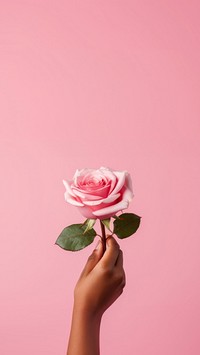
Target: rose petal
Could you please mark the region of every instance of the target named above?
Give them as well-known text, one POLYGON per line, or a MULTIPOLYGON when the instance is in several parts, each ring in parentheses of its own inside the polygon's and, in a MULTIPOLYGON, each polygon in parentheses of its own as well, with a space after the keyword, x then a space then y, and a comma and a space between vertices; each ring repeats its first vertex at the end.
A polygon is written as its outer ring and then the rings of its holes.
POLYGON ((74 175, 73 180, 73 182, 76 186, 77 184, 78 177, 81 175, 81 170, 79 170, 77 169, 74 175))
POLYGON ((98 218, 94 216, 90 207, 84 206, 82 207, 78 207, 79 212, 86 218, 89 218, 91 219, 98 218))
POLYGON ((86 196, 87 194, 88 198, 87 196, 88 199, 93 199, 89 197, 92 196, 96 196, 101 199, 104 198, 106 198, 108 196, 110 187, 110 183, 109 185, 98 188, 93 188, 86 186, 78 187, 74 185, 71 186, 71 188, 74 194, 77 195, 76 191, 81 194, 82 193, 84 194, 79 196, 82 198, 83 197, 84 199, 83 195, 86 196))
POLYGON ((79 202, 72 197, 74 196, 70 196, 67 191, 64 193, 65 201, 75 206, 85 206, 80 202, 79 202))
POLYGON ((127 208, 129 203, 127 202, 129 201, 122 201, 120 202, 115 205, 109 206, 102 209, 101 210, 93 211, 93 214, 98 217, 100 217, 106 215, 111 215, 109 214, 113 215, 117 212, 119 211, 127 208))
POLYGON ((132 182, 130 174, 127 172, 126 175, 126 185, 129 190, 133 191, 132 184, 132 182))
POLYGON ((75 195, 81 198, 81 200, 89 200, 87 199, 91 200, 89 199, 93 200, 97 200, 102 199, 102 197, 97 195, 96 196, 94 195, 89 194, 89 196, 86 192, 84 193, 79 190, 72 188, 74 189, 72 189, 75 195))
POLYGON ((107 204, 112 202, 119 198, 121 194, 120 193, 115 195, 109 196, 109 197, 105 199, 101 199, 97 201, 82 201, 84 205, 90 206, 94 206, 98 205, 102 203, 107 203, 107 204))
POLYGON ((96 206, 101 204, 103 202, 101 201, 105 201, 101 199, 94 201, 83 201, 83 204, 89 206, 96 206))
POLYGON ((82 170, 77 169, 74 175, 73 180, 75 185, 78 186, 79 182, 85 179, 88 174, 93 172, 94 170, 95 169, 90 169, 86 168, 84 169, 80 169, 82 170))
POLYGON ((85 194, 74 188, 72 188, 72 190, 75 196, 77 196, 81 198, 82 199, 86 198, 85 197, 85 194))
POLYGON ((105 199, 101 201, 104 203, 110 203, 114 201, 119 198, 121 194, 119 193, 114 195, 110 195, 105 199))
POLYGON ((63 180, 63 183, 67 191, 70 195, 75 197, 75 194, 74 194, 68 181, 63 180))
POLYGON ((111 193, 110 195, 112 195, 118 193, 120 191, 124 184, 126 176, 126 172, 125 171, 119 172, 120 171, 115 171, 114 173, 118 179, 118 180, 115 187, 111 193))
POLYGON ((123 195, 123 199, 128 200, 130 202, 133 198, 134 194, 133 196, 132 185, 132 181, 129 173, 126 174, 126 179, 124 188, 125 188, 123 195))
POLYGON ((133 192, 127 189, 126 189, 123 194, 122 197, 123 195, 122 199, 124 200, 128 200, 126 201, 131 202, 133 198, 134 194, 133 196, 133 192))
POLYGON ((109 168, 101 167, 99 170, 103 172, 109 181, 110 185, 109 195, 111 193, 115 186, 117 181, 117 179, 115 175, 109 168))
POLYGON ((65 197, 65 201, 75 206, 80 206, 78 207, 83 206, 85 206, 83 204, 75 200, 72 200, 74 199, 67 197, 69 198, 65 197))

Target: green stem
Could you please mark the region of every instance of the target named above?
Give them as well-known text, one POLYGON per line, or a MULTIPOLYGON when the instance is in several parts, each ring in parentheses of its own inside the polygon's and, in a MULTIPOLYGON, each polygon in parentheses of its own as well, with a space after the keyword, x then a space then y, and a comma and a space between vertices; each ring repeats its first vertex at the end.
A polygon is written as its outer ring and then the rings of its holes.
POLYGON ((106 248, 106 238, 105 227, 101 220, 100 221, 101 229, 102 233, 102 237, 101 237, 103 245, 103 252, 105 252, 106 248))

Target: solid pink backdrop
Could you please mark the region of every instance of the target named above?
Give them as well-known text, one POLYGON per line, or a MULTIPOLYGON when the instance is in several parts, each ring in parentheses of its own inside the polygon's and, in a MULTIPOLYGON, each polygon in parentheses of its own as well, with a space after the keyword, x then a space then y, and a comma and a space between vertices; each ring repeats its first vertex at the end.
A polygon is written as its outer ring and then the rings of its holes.
POLYGON ((62 179, 70 179, 77 168, 107 166, 114 169, 129 171, 132 177, 135 196, 128 211, 142 215, 141 227, 135 236, 120 242, 124 255, 127 283, 123 296, 106 312, 102 323, 101 340, 102 354, 151 355, 198 355, 200 351, 199 333, 200 329, 200 283, 199 279, 200 261, 199 213, 200 151, 199 141, 200 89, 200 1, 172 1, 148 0, 139 2, 125 0, 105 1, 24 0, 20 1, 0 0, 0 102, 1 194, 1 254, 0 351, 1 355, 65 354, 70 325, 74 285, 85 262, 97 242, 78 253, 68 253, 53 244, 63 228, 68 224, 79 223, 83 220, 77 209, 65 203, 62 179))

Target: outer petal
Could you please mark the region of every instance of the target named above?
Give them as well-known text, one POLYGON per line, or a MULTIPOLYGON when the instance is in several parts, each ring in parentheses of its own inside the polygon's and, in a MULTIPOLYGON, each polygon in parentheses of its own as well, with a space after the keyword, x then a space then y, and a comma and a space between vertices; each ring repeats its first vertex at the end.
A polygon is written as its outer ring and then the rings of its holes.
POLYGON ((94 206, 98 205, 102 203, 111 203, 120 197, 121 194, 120 193, 115 195, 114 195, 107 197, 109 198, 99 200, 97 201, 83 201, 84 205, 90 206, 94 206))
POLYGON ((91 208, 87 207, 88 206, 84 206, 82 207, 78 207, 80 213, 86 218, 92 218, 90 219, 98 218, 94 216, 92 212, 91 208))
POLYGON ((119 172, 120 171, 115 171, 114 173, 116 176, 118 180, 116 185, 114 189, 113 190, 110 195, 112 195, 118 193, 122 188, 125 182, 126 174, 126 172, 125 171, 119 172))
POLYGON ((83 201, 83 204, 87 206, 96 206, 102 204, 103 201, 105 201, 101 199, 99 200, 93 201, 87 200, 89 201, 83 201))
POLYGON ((77 185, 77 180, 78 178, 81 174, 81 170, 79 170, 77 169, 74 175, 73 180, 75 185, 77 185))
POLYGON ((102 218, 107 216, 108 215, 113 215, 119 211, 127 208, 129 204, 128 201, 122 201, 114 205, 109 206, 99 210, 95 211, 93 211, 93 213, 98 219, 98 217, 102 218))
POLYGON ((131 202, 133 198, 133 196, 134 196, 132 191, 128 189, 126 189, 123 194, 122 196, 122 200, 128 200, 126 201, 131 202))
POLYGON ((133 198, 134 194, 133 196, 132 184, 132 181, 129 173, 126 174, 126 179, 124 189, 125 189, 123 195, 122 199, 124 200, 128 200, 130 202, 133 198))
POLYGON ((74 194, 74 196, 77 196, 81 198, 82 199, 86 198, 85 197, 85 194, 76 189, 72 188, 72 190, 74 194))
POLYGON ((127 172, 126 175, 126 184, 127 188, 131 191, 133 191, 132 184, 132 182, 130 174, 127 172))
POLYGON ((63 183, 65 187, 67 192, 69 193, 67 194, 71 194, 70 195, 75 197, 75 195, 72 190, 68 181, 63 180, 63 183))
POLYGON ((118 193, 114 195, 113 193, 111 196, 111 194, 106 198, 103 200, 102 201, 102 202, 107 204, 110 203, 111 203, 119 198, 121 195, 122 194, 118 193))
POLYGON ((64 195, 65 199, 65 201, 75 206, 84 206, 82 203, 73 198, 73 196, 69 196, 71 195, 66 191, 64 195))

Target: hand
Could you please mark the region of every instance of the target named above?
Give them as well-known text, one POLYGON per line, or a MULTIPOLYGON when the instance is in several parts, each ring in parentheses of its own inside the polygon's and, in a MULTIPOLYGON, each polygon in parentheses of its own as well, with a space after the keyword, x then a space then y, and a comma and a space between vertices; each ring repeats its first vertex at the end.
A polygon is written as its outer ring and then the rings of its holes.
POLYGON ((116 240, 112 237, 108 237, 106 241, 106 250, 103 255, 103 246, 101 240, 97 247, 90 256, 83 270, 75 288, 74 295, 75 306, 80 311, 92 316, 99 316, 101 317, 104 312, 121 294, 125 285, 125 273, 123 267, 123 255, 116 240))
POLYGON ((99 338, 101 318, 104 312, 121 294, 125 285, 125 275, 123 267, 123 256, 118 244, 113 237, 108 237, 106 241, 106 250, 103 254, 103 246, 101 240, 98 245, 98 246, 89 257, 75 288, 74 295, 74 304, 71 329, 67 353, 67 355, 100 355, 99 344, 99 338))

